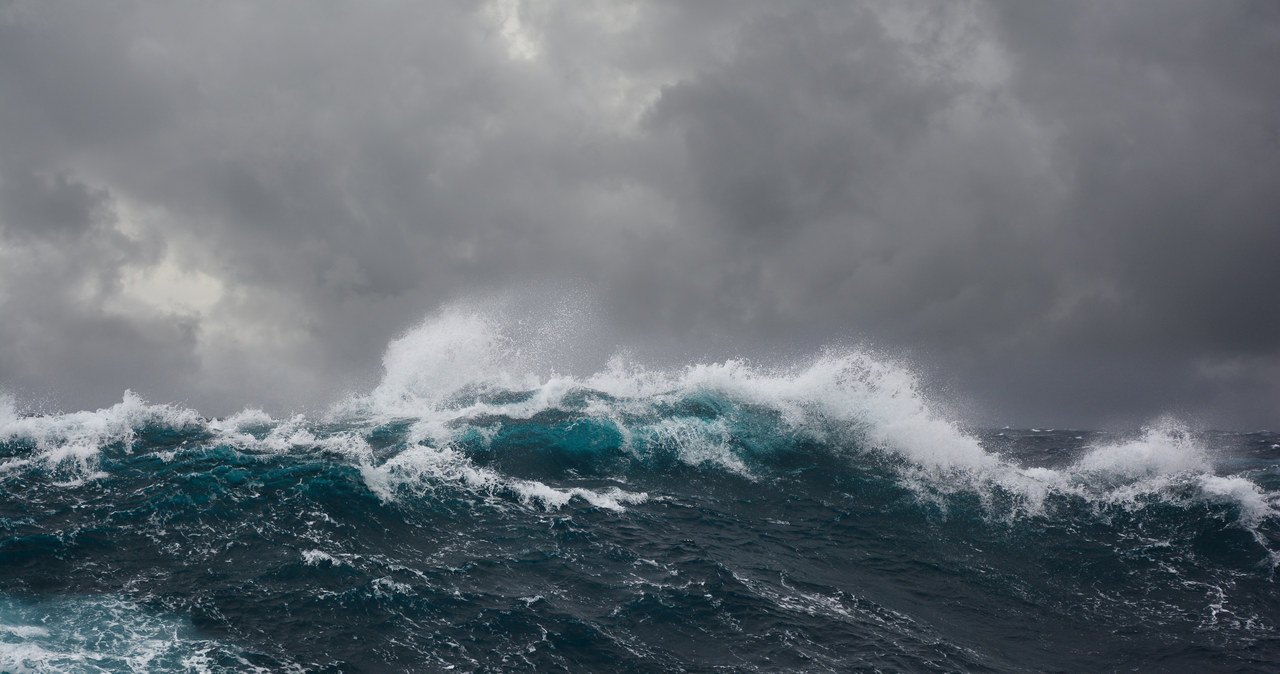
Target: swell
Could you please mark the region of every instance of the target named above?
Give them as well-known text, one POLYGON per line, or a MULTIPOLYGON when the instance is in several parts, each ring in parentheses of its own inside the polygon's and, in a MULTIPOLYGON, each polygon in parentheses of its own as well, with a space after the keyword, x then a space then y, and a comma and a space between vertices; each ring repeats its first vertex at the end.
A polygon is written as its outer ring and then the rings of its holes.
MULTIPOLYGON (((238 512, 295 480, 305 485, 308 501, 345 503, 334 511, 372 518, 376 502, 408 513, 445 510, 468 518, 477 507, 504 513, 513 507, 549 512, 586 507, 621 512, 642 505, 659 510, 708 499, 751 506, 759 521, 796 518, 797 497, 846 504, 882 532, 905 528, 918 536, 945 521, 1013 557, 1020 552, 1008 544, 1038 531, 1037 547, 1069 559, 1083 547, 1105 558, 1145 556, 1148 572, 1174 569, 1178 579, 1194 578, 1215 588, 1235 573, 1272 577, 1280 531, 1274 509, 1280 473, 1267 437, 1236 437, 1244 451, 1216 459, 1204 440, 1168 422, 1135 436, 1053 434, 1047 450, 963 465, 928 463, 883 442, 866 427, 803 405, 774 406, 704 387, 627 399, 597 390, 564 388, 553 398, 534 391, 472 391, 441 402, 435 417, 334 417, 320 423, 297 417, 279 421, 257 411, 209 421, 181 408, 148 405, 132 395, 108 410, 55 417, 9 417, 0 446, 0 481, 17 501, 108 499, 120 519, 157 526, 193 517, 193 510, 214 506, 238 512), (1237 471, 1239 455, 1250 457, 1245 469, 1237 471)), ((43 515, 44 527, 77 532, 75 508, 43 515)), ((9 545, 9 554, 41 555, 39 539, 28 553, 9 545)), ((91 544, 101 533, 86 530, 84 541, 91 544)), ((993 445, 1004 434, 987 433, 993 445)))
POLYGON ((510 320, 457 306, 414 329, 387 347, 384 379, 370 394, 348 398, 315 420, 299 415, 281 420, 251 408, 225 419, 208 419, 187 408, 149 404, 130 392, 111 409, 58 415, 20 416, 12 401, 0 401, 0 482, 29 478, 66 487, 105 477, 102 453, 126 455, 140 448, 166 457, 183 448, 214 447, 256 455, 308 456, 345 462, 357 468, 367 489, 382 500, 421 497, 444 485, 552 508, 577 500, 616 510, 647 499, 647 490, 679 490, 678 478, 713 475, 756 483, 807 473, 821 478, 843 475, 844 484, 884 481, 909 491, 919 503, 945 511, 956 503, 976 501, 988 518, 1047 517, 1084 510, 1136 510, 1155 504, 1220 508, 1271 550, 1263 525, 1277 520, 1274 451, 1246 467, 1174 419, 1164 418, 1134 435, 1091 435, 1087 443, 1063 433, 1041 455, 1012 455, 987 449, 998 437, 981 438, 936 413, 908 368, 861 350, 829 350, 797 365, 768 367, 735 360, 665 370, 649 369, 618 355, 603 370, 586 376, 539 374, 523 364, 542 361, 529 343, 515 341, 510 320))
MULTIPOLYGON (((1116 661, 1215 643, 1212 659, 1248 652, 1274 655, 1274 588, 1263 542, 1275 541, 1274 521, 1266 517, 1251 524, 1240 502, 1202 494, 1197 463, 1116 469, 1096 466, 1099 448, 1166 441, 1153 434, 1109 443, 1083 439, 1060 473, 1102 471, 1120 486, 1094 488, 1105 495, 1155 479, 1165 486, 1100 500, 1065 490, 1049 493, 1035 515, 999 484, 921 488, 922 467, 891 451, 776 433, 777 418, 736 432, 733 448, 746 471, 684 457, 678 442, 635 430, 668 420, 675 412, 632 420, 630 445, 612 419, 555 409, 517 418, 491 414, 458 423, 447 451, 414 439, 413 418, 373 425, 270 420, 258 413, 220 422, 147 411, 138 426, 111 425, 132 440, 103 444, 89 477, 68 481, 33 461, 8 480, 2 590, 9 592, 109 596, 125 585, 136 604, 194 614, 203 643, 246 643, 262 662, 357 662, 366 655, 337 641, 370 621, 363 638, 400 643, 381 664, 459 666, 484 667, 487 647, 533 667, 601 668, 613 661, 658 668, 741 666, 768 657, 791 668, 1017 669, 1017 662, 1048 662, 1063 645, 1116 661), (1031 655, 1004 650, 1009 626, 1049 619, 1062 634, 1031 655), (1108 634, 1119 627, 1158 635, 1126 652, 1108 634), (549 487, 554 497, 523 493, 537 483, 549 487), (616 505, 593 502, 594 493, 615 499, 616 505), (700 647, 711 633, 721 647, 700 647), (301 633, 290 615, 306 616, 301 633)), ((719 427, 736 413, 729 402, 699 399, 684 416, 719 427)), ((27 436, 16 456, 39 451, 40 441, 27 436)), ((1086 668, 1098 662, 1067 654, 1062 662, 1086 668)))
POLYGON ((132 395, 106 410, 55 415, 20 415, 12 401, 0 405, 0 590, 14 597, 123 597, 128 625, 171 625, 170 613, 192 617, 191 643, 231 663, 387 669, 518 667, 600 669, 622 662, 632 669, 728 668, 1012 670, 1048 666, 1094 670, 1102 663, 1206 662, 1250 668, 1280 658, 1275 632, 1280 435, 1194 432, 1171 418, 1130 434, 961 429, 921 393, 910 370, 864 350, 832 350, 784 367, 729 361, 655 370, 619 356, 597 372, 574 376, 524 367, 542 360, 491 316, 462 312, 425 323, 389 346, 382 383, 318 416, 276 418, 253 408, 220 420, 132 395), (376 654, 347 642, 353 632, 378 645, 376 654), (1049 624, 1039 637, 1026 625, 1049 624))

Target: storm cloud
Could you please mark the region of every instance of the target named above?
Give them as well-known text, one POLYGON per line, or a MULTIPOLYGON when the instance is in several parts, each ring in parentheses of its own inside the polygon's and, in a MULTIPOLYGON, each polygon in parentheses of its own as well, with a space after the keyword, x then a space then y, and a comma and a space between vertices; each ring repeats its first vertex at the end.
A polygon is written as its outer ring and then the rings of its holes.
POLYGON ((824 344, 865 341, 918 362, 931 386, 978 423, 1089 426, 1135 423, 1168 411, 1215 426, 1275 427, 1280 420, 1280 35, 1280 10, 1273 2, 635 2, 565 3, 507 0, 484 3, 0 3, 0 385, 18 397, 74 409, 111 404, 128 387, 155 401, 180 400, 215 415, 253 404, 284 411, 319 404, 376 380, 385 343, 454 298, 540 284, 589 288, 612 344, 713 358, 817 349, 824 344))

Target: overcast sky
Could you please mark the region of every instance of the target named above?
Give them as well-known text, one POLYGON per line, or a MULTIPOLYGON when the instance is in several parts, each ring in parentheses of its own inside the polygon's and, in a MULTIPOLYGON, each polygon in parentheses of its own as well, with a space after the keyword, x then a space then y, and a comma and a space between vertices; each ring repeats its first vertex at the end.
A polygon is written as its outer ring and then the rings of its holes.
POLYGON ((218 415, 252 404, 278 412, 318 405, 376 382, 386 342, 450 300, 510 288, 566 283, 592 294, 613 341, 705 358, 804 351, 832 343, 870 343, 918 363, 931 389, 979 423, 1090 426, 1134 424, 1169 411, 1213 427, 1280 427, 1280 3, 1170 0, 1111 2, 543 2, 0 2, 0 385, 21 401, 74 409, 110 405, 129 387, 154 402, 179 401, 218 415))

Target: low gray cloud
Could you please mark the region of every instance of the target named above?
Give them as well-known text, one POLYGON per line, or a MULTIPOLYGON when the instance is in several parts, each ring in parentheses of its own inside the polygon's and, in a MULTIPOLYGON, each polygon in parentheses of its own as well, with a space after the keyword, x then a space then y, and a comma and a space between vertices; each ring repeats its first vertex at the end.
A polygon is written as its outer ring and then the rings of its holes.
POLYGON ((608 339, 656 354, 724 355, 787 353, 862 340, 911 356, 945 395, 968 399, 973 420, 983 423, 1117 425, 1173 410, 1216 425, 1275 425, 1280 407, 1280 268, 1273 259, 1280 248, 1280 137, 1279 14, 1267 2, 1004 3, 547 3, 514 1, 313 7, 306 3, 185 5, 8 2, 0 13, 0 386, 73 408, 110 404, 124 388, 220 414, 253 403, 280 410, 322 403, 375 380, 385 342, 452 298, 516 287, 586 287, 597 296, 608 339))
POLYGON ((106 191, 89 187, 63 173, 43 175, 28 171, 12 170, 0 184, 0 227, 4 226, 9 237, 19 240, 29 237, 76 237, 84 234, 95 222, 103 217, 109 203, 109 196, 106 191))

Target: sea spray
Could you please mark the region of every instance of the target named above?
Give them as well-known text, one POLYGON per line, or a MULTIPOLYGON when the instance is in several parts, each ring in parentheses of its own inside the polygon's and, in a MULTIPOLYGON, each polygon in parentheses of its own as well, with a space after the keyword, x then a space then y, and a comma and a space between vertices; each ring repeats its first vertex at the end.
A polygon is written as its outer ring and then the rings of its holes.
POLYGON ((619 353, 595 371, 555 364, 555 355, 572 349, 571 315, 523 324, 508 308, 459 305, 447 309, 391 342, 379 384, 320 415, 277 418, 253 407, 221 420, 126 393, 120 403, 97 411, 28 416, 0 403, 0 586, 9 616, 0 631, 0 661, 6 669, 146 670, 157 665, 197 671, 513 669, 622 670, 996 670, 1190 667, 1264 669, 1280 661, 1275 553, 1280 539, 1280 435, 1200 432, 1166 417, 1135 433, 963 430, 926 397, 910 368, 861 349, 831 349, 784 364, 735 359, 659 368, 619 353))

